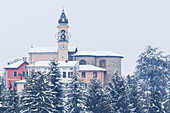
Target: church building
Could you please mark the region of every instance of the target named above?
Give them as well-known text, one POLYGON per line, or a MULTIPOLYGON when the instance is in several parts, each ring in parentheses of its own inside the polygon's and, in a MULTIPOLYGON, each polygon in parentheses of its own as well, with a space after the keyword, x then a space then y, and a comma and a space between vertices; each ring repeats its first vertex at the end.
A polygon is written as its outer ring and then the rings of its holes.
POLYGON ((117 54, 110 51, 79 51, 77 47, 73 47, 69 46, 70 37, 69 32, 68 19, 65 14, 64 9, 58 21, 58 27, 57 25, 58 30, 57 37, 57 45, 54 47, 33 47, 29 50, 28 55, 29 53, 29 64, 31 64, 27 67, 30 69, 32 68, 37 69, 44 69, 48 68, 48 64, 51 59, 54 58, 59 61, 59 66, 62 76, 63 80, 64 79, 70 78, 70 73, 71 75, 73 71, 73 67, 76 66, 78 70, 80 77, 83 78, 84 87, 87 87, 88 84, 92 78, 96 78, 100 80, 103 86, 107 84, 112 74, 117 70, 121 76, 121 60, 124 56, 117 54))

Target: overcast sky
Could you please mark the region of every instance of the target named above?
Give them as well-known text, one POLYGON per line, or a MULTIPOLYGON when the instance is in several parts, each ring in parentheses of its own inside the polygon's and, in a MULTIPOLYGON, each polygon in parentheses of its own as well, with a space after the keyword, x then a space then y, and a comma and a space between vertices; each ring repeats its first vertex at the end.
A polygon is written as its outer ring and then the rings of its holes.
POLYGON ((170 53, 170 0, 0 0, 0 68, 2 71, 2 67, 8 62, 17 58, 21 58, 28 55, 27 53, 31 46, 31 43, 34 47, 45 46, 56 46, 56 41, 54 35, 57 31, 58 20, 64 6, 65 11, 68 18, 69 18, 70 32, 72 36, 70 40, 71 45, 75 45, 81 50, 110 50, 116 53, 122 54, 125 57, 122 61, 122 71, 123 75, 132 74, 134 70, 136 63, 135 63, 139 54, 144 50, 147 45, 151 45, 155 47, 158 47, 165 52, 170 53))

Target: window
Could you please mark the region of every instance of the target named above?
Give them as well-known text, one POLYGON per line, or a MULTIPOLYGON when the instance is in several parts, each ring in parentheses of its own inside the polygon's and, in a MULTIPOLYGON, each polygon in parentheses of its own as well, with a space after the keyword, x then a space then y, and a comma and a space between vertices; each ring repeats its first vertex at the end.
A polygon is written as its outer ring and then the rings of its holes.
POLYGON ((66 36, 64 35, 66 35, 66 31, 64 30, 62 30, 61 33, 61 40, 64 41, 66 40, 66 36))
POLYGON ((99 63, 99 67, 106 68, 106 61, 104 60, 100 60, 99 63))
POLYGON ((93 72, 93 78, 97 78, 97 72, 93 72))
POLYGON ((73 74, 73 72, 68 72, 68 79, 69 77, 70 79, 73 74))
POLYGON ((29 67, 25 66, 24 65, 24 69, 27 69, 29 67))
POLYGON ((82 78, 86 78, 86 73, 84 72, 82 72, 82 78))
POLYGON ((23 77, 28 76, 28 71, 23 71, 23 76, 25 76, 23 77))
POLYGON ((63 78, 66 78, 66 72, 63 72, 63 78))
POLYGON ((83 89, 86 89, 87 87, 87 83, 82 83, 81 85, 83 89))
POLYGON ((13 87, 17 87, 17 84, 15 80, 14 83, 13 87))
POLYGON ((84 60, 80 60, 79 63, 79 65, 86 65, 86 61, 84 60))
POLYGON ((13 76, 16 77, 17 77, 17 71, 14 71, 13 76))

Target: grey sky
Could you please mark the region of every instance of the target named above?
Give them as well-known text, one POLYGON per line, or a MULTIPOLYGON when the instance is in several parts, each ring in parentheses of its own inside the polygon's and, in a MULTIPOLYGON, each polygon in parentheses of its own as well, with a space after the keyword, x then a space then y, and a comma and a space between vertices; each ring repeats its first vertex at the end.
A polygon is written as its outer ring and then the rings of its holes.
POLYGON ((70 40, 71 45, 76 45, 81 50, 110 50, 117 53, 124 55, 122 73, 125 75, 133 73, 136 61, 138 56, 144 49, 147 45, 151 45, 155 47, 158 47, 165 52, 170 53, 170 0, 0 0, 0 53, 1 51, 0 60, 0 67, 2 71, 2 68, 7 62, 17 58, 20 58, 27 55, 27 53, 31 46, 32 43, 34 47, 41 46, 56 46, 56 41, 54 35, 57 31, 57 22, 62 10, 63 6, 65 10, 66 14, 69 19, 70 30, 72 37, 70 40))

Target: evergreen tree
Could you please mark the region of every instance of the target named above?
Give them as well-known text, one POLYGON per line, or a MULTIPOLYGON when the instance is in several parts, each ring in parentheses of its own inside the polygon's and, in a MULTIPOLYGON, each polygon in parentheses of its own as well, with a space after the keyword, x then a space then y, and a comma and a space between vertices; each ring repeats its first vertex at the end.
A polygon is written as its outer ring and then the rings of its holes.
POLYGON ((83 90, 81 85, 82 81, 79 77, 79 75, 75 66, 73 74, 71 78, 72 78, 71 82, 69 84, 68 93, 67 91, 68 95, 67 108, 67 113, 82 113, 80 112, 84 111, 84 107, 83 109, 84 103, 84 97, 83 90))
POLYGON ((142 110, 140 110, 144 113, 149 113, 149 109, 151 97, 151 92, 150 91, 146 91, 143 93, 142 102, 142 107, 141 105, 142 110))
POLYGON ((21 113, 28 113, 35 112, 33 113, 37 112, 36 105, 36 100, 37 102, 36 95, 38 92, 35 92, 37 91, 33 89, 37 88, 36 83, 37 85, 37 76, 33 70, 32 70, 29 76, 27 77, 25 87, 23 91, 23 93, 21 97, 21 103, 20 101, 21 105, 21 113))
POLYGON ((129 76, 129 78, 131 82, 131 84, 129 84, 129 90, 130 88, 129 92, 130 90, 129 98, 130 102, 129 107, 131 112, 134 113, 142 113, 141 107, 142 109, 141 105, 142 107, 142 97, 141 93, 142 95, 142 90, 141 89, 137 84, 135 79, 131 79, 129 76))
POLYGON ((109 99, 109 95, 106 94, 102 86, 101 85, 100 80, 95 79, 91 79, 90 82, 89 86, 86 93, 86 99, 85 104, 87 111, 87 112, 98 113, 109 113, 111 110, 109 99))
POLYGON ((163 111, 160 98, 161 96, 160 97, 161 93, 157 90, 159 89, 155 88, 152 90, 150 104, 149 109, 149 113, 164 113, 164 111, 163 111))
POLYGON ((163 102, 162 103, 164 107, 164 111, 167 113, 170 113, 170 80, 167 84, 166 89, 166 93, 167 93, 165 97, 163 102))
POLYGON ((112 112, 121 113, 128 113, 130 112, 129 108, 128 104, 129 106, 128 90, 128 88, 126 82, 122 77, 118 75, 118 71, 116 71, 113 76, 112 76, 110 81, 107 87, 107 91, 109 92, 111 97, 110 98, 111 100, 112 112))
POLYGON ((3 92, 3 85, 0 81, 0 111, 3 112, 4 112, 5 109, 4 104, 4 96, 2 92, 3 92))
POLYGON ((6 111, 5 109, 4 113, 19 113, 20 112, 19 105, 19 96, 18 96, 15 88, 12 89, 12 86, 10 81, 9 83, 10 87, 9 88, 9 93, 5 98, 6 104, 5 102, 6 106, 6 111))
POLYGON ((150 46, 148 46, 145 51, 141 53, 137 61, 136 71, 135 72, 135 76, 137 80, 137 82, 141 84, 141 88, 145 91, 152 91, 150 90, 154 87, 157 87, 159 91, 160 91, 163 96, 166 94, 165 89, 165 87, 168 80, 169 82, 170 76, 169 78, 170 70, 170 65, 169 67, 167 63, 169 60, 167 57, 163 56, 161 51, 157 51, 159 50, 157 48, 153 48, 150 46))
POLYGON ((48 97, 55 106, 56 107, 56 111, 54 112, 58 113, 62 113, 64 109, 64 101, 63 96, 64 98, 63 84, 61 82, 61 76, 60 71, 58 67, 58 62, 54 59, 52 59, 50 63, 50 72, 48 73, 49 81, 46 93, 46 97, 47 95, 48 97))
POLYGON ((126 77, 127 81, 127 84, 132 84, 132 81, 130 75, 127 75, 127 79, 126 77))
POLYGON ((33 70, 27 79, 26 86, 23 92, 23 94, 21 98, 21 113, 48 113, 52 112, 51 113, 55 111, 55 107, 51 101, 48 97, 47 95, 46 97, 47 85, 46 74, 43 73, 43 74, 40 72, 35 72, 33 70))

